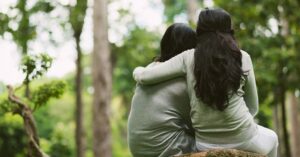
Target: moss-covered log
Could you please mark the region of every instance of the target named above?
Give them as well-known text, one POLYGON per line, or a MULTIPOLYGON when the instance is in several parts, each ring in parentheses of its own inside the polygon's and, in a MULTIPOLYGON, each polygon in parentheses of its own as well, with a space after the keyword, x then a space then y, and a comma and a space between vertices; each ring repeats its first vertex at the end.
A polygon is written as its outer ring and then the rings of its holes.
POLYGON ((251 152, 249 152, 233 149, 212 149, 207 151, 195 153, 186 154, 178 156, 175 157, 267 157, 267 156, 251 152))

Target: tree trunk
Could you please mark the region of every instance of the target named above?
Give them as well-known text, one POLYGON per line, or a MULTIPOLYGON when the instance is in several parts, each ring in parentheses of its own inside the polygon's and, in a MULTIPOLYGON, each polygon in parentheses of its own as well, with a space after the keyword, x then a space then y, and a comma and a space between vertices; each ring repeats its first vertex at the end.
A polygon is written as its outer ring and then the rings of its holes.
POLYGON ((76 107, 75 112, 76 126, 75 131, 76 151, 76 156, 79 157, 84 157, 85 155, 85 149, 86 145, 85 140, 84 121, 84 108, 82 93, 82 81, 83 76, 82 71, 82 52, 80 44, 80 37, 82 33, 84 22, 87 6, 87 0, 79 0, 75 1, 77 2, 75 6, 70 9, 70 14, 69 21, 72 27, 73 31, 73 36, 75 40, 76 46, 77 55, 76 66, 75 90, 76 96, 76 107))
POLYGON ((92 65, 93 87, 94 87, 93 102, 93 149, 94 157, 112 157, 111 138, 111 132, 109 116, 109 107, 111 100, 112 76, 111 69, 110 50, 108 40, 108 33, 107 10, 107 0, 94 0, 94 12, 93 17, 94 25, 93 29, 94 35, 94 51, 92 57, 93 61, 92 65))
MULTIPOLYGON (((286 95, 287 89, 286 84, 287 80, 286 76, 286 72, 283 71, 284 66, 285 66, 287 61, 284 61, 284 58, 280 60, 279 67, 279 77, 278 75, 279 81, 279 95, 278 95, 280 99, 282 118, 282 126, 283 140, 285 152, 285 157, 291 157, 291 156, 288 131, 287 127, 286 105, 285 100, 286 102, 286 95)), ((281 26, 280 30, 280 34, 283 38, 287 38, 289 34, 289 23, 286 18, 286 14, 284 11, 286 10, 283 10, 279 11, 279 21, 281 26)), ((286 46, 286 43, 282 43, 285 44, 286 46)))
MULTIPOLYGON (((18 8, 20 12, 19 14, 23 16, 21 17, 18 28, 16 32, 18 36, 22 37, 18 39, 14 39, 18 46, 20 47, 22 56, 23 57, 28 54, 28 43, 30 39, 30 22, 29 20, 30 14, 27 9, 26 7, 27 1, 25 0, 19 0, 17 4, 18 8)), ((25 87, 24 96, 29 99, 30 97, 30 90, 29 79, 27 75, 26 78, 28 82, 25 83, 25 87)))
POLYGON ((291 93, 290 96, 290 101, 291 99, 290 105, 291 117, 291 133, 292 151, 292 157, 298 157, 300 153, 300 144, 299 129, 298 112, 298 106, 297 108, 298 102, 297 98, 294 93, 291 93))
MULTIPOLYGON (((83 110, 82 91, 82 54, 80 44, 80 35, 76 36, 75 37, 77 54, 76 67, 76 78, 75 82, 76 98, 76 107, 75 111, 76 123, 75 133, 76 147, 76 153, 77 157, 84 157, 85 151, 85 134, 83 122, 84 113, 83 110)), ((82 34, 80 33, 79 33, 77 34, 82 34)))
MULTIPOLYGON (((273 115, 273 121, 274 127, 278 136, 279 140, 279 141, 283 141, 282 135, 281 122, 279 107, 277 96, 277 95, 276 91, 272 91, 274 92, 275 101, 274 99, 273 115)), ((284 152, 283 151, 281 143, 278 148, 278 154, 281 154, 278 156, 284 156, 284 152)))
POLYGON ((25 84, 25 96, 26 98, 30 98, 30 83, 29 82, 25 84))
MULTIPOLYGON (((287 126, 286 105, 285 100, 286 102, 286 94, 285 79, 283 77, 285 76, 280 76, 279 91, 280 103, 281 106, 282 126, 283 140, 285 152, 285 157, 291 157, 290 149, 289 138, 287 126)), ((280 74, 283 75, 285 74, 280 74)))
POLYGON ((195 25, 197 22, 198 16, 197 12, 198 8, 198 4, 197 0, 187 0, 187 6, 188 20, 191 25, 195 25))
POLYGON ((12 87, 11 86, 7 86, 8 90, 9 93, 8 98, 11 102, 16 104, 19 106, 18 107, 14 112, 14 114, 18 114, 23 118, 25 131, 26 134, 28 139, 28 157, 48 157, 48 155, 44 153, 41 149, 39 145, 39 138, 38 133, 36 127, 35 121, 33 116, 32 111, 28 106, 27 104, 26 104, 22 101, 16 96, 14 95, 14 91, 12 87))

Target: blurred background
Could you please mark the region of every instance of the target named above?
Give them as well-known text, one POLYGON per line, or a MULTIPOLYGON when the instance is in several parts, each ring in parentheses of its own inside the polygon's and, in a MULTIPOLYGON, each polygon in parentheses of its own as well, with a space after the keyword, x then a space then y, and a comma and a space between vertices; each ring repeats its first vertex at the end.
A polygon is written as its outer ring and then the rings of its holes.
POLYGON ((280 157, 300 157, 299 97, 300 93, 300 0, 254 0, 250 1, 240 0, 102 0, 0 0, 0 135, 0 157, 25 157, 30 149, 27 144, 28 136, 21 112, 7 99, 8 95, 7 85, 12 85, 16 90, 16 95, 31 108, 39 138, 40 149, 52 157, 131 157, 127 144, 127 119, 130 109, 131 98, 136 84, 132 78, 132 71, 137 66, 144 66, 150 63, 159 52, 159 42, 167 26, 175 22, 189 23, 195 29, 198 13, 206 7, 219 7, 224 9, 232 15, 236 38, 241 48, 251 55, 255 70, 260 102, 260 111, 256 119, 259 124, 271 128, 277 132, 280 142, 279 151, 280 157), (64 86, 55 86, 55 81, 62 81, 64 86))

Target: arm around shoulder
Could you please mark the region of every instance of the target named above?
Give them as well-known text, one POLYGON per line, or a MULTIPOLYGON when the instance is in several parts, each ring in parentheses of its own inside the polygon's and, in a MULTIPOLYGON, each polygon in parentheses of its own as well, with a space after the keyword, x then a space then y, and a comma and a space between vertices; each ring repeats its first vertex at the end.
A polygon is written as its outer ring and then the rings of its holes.
POLYGON ((188 68, 186 65, 186 59, 187 55, 191 55, 189 51, 190 50, 188 50, 172 58, 165 62, 157 64, 157 65, 149 67, 138 67, 134 69, 133 73, 133 77, 138 83, 143 84, 153 84, 165 81, 174 78, 178 77, 183 76, 186 74, 186 68, 188 68))

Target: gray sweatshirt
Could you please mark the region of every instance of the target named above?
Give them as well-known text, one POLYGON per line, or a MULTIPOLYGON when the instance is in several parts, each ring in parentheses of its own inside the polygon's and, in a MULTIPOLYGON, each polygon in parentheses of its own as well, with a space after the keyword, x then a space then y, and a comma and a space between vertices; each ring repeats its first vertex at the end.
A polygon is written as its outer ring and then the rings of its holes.
POLYGON ((194 131, 191 126, 191 122, 189 114, 190 112, 189 99, 186 82, 184 78, 177 78, 151 86, 137 84, 134 95, 132 99, 132 104, 128 122, 128 139, 130 151, 134 157, 168 157, 172 155, 178 155, 195 151, 195 144, 194 131))
POLYGON ((184 52, 163 63, 153 67, 139 67, 135 69, 133 74, 136 81, 142 84, 154 84, 177 77, 185 76, 187 81, 188 92, 190 99, 191 110, 190 115, 193 127, 195 129, 196 141, 207 143, 221 144, 238 143, 248 140, 256 134, 257 130, 257 126, 253 119, 253 117, 258 113, 258 99, 254 73, 252 63, 250 56, 244 51, 242 51, 242 70, 245 72, 246 76, 242 78, 240 86, 237 93, 230 97, 229 104, 227 108, 223 111, 220 111, 211 107, 204 103, 196 97, 194 89, 195 80, 193 72, 194 62, 194 49, 192 49, 184 52))

